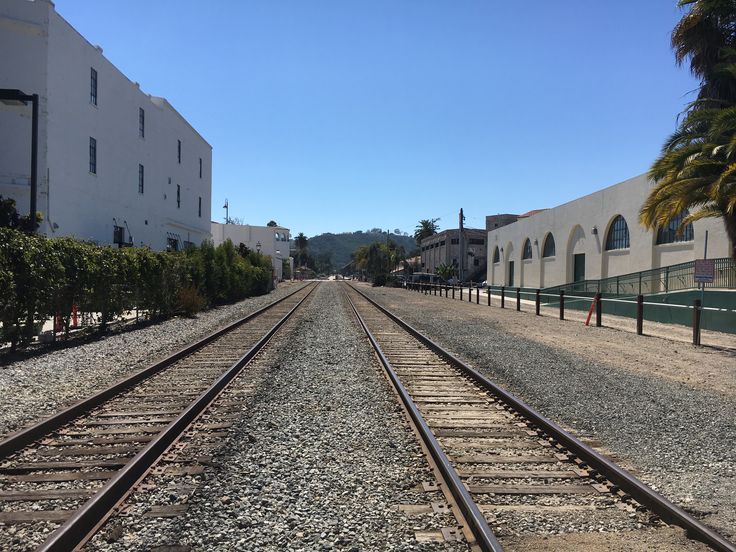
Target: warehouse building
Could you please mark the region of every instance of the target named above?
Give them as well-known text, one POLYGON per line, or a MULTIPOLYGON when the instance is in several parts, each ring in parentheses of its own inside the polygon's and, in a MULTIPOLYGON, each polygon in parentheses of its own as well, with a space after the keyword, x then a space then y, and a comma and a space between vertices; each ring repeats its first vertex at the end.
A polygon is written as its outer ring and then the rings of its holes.
POLYGON ((685 212, 666 227, 650 232, 639 224, 639 210, 648 195, 652 185, 646 175, 641 175, 551 209, 543 209, 520 215, 515 222, 488 230, 488 259, 487 277, 489 284, 535 288, 544 288, 579 281, 612 277, 691 261, 704 256, 706 231, 708 235, 708 258, 727 258, 731 250, 722 220, 716 218, 704 219, 687 225, 681 233, 677 231, 685 212))
POLYGON ((463 280, 470 280, 481 281, 485 278, 486 256, 486 243, 487 235, 485 230, 465 228, 461 231, 460 229, 450 229, 439 232, 422 240, 420 245, 422 272, 435 273, 439 265, 453 266, 457 275, 461 276, 463 280))
MULTIPOLYGON (((103 56, 102 48, 92 45, 55 11, 53 3, 47 0, 3 0, 0 4, 0 89, 11 89, 39 95, 37 209, 44 217, 39 231, 48 236, 70 236, 103 244, 146 246, 159 250, 176 249, 210 238, 211 171, 212 147, 165 99, 144 93, 103 56)), ((27 214, 30 202, 31 108, 14 102, 0 104, 0 195, 15 199, 19 212, 27 214)))

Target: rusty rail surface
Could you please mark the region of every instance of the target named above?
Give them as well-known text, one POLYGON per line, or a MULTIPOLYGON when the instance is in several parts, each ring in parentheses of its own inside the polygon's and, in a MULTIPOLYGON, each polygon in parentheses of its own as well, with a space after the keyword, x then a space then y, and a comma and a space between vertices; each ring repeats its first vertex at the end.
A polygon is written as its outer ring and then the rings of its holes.
POLYGON ((153 364, 125 378, 92 396, 78 402, 43 420, 9 435, 0 441, 0 461, 24 447, 101 404, 138 383, 154 375, 234 329, 255 318, 275 306, 288 299, 306 287, 302 286, 297 290, 212 333, 201 339, 157 361, 153 364))
MULTIPOLYGON (((49 537, 37 550, 45 552, 62 552, 76 549, 89 539, 119 503, 141 479, 174 442, 269 341, 276 332, 298 309, 317 287, 315 284, 310 291, 273 326, 254 345, 144 448, 137 454, 69 519, 53 533, 49 537)), ((270 307, 295 294, 291 294, 269 306, 270 307)), ((302 291, 303 287, 293 293, 302 291)))
POLYGON ((350 297, 346 296, 361 326, 369 340, 419 432, 425 444, 447 484, 458 506, 469 525, 478 545, 485 552, 502 552, 503 549, 493 533, 486 520, 455 471, 450 461, 421 414, 373 335, 350 297))
MULTIPOLYGON (((484 375, 472 368, 351 284, 346 284, 353 290, 431 350, 459 369, 473 381, 493 394, 496 398, 510 407, 564 446, 572 454, 600 473, 613 483, 667 522, 680 526, 687 531, 689 537, 702 542, 720 552, 736 552, 736 546, 642 482, 630 473, 579 440, 554 422, 545 417, 530 406, 504 389, 495 384, 484 375)), ((382 363, 387 362, 379 352, 382 363)))

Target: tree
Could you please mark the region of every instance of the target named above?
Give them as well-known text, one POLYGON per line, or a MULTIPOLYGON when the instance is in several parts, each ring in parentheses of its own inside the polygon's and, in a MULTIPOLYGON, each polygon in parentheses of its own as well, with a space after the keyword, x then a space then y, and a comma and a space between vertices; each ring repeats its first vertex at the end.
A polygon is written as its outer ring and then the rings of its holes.
POLYGON ((271 220, 267 223, 266 227, 277 227, 278 225, 277 221, 271 220))
POLYGON ((682 222, 683 227, 693 221, 708 217, 722 217, 732 247, 731 256, 736 258, 736 0, 680 0, 679 6, 690 8, 672 32, 672 44, 678 64, 689 60, 691 72, 701 81, 697 99, 689 105, 677 129, 666 141, 659 156, 650 169, 649 176, 656 183, 640 210, 640 221, 646 228, 653 229, 664 226, 687 209, 690 213, 682 222))
POLYGON ((442 279, 446 281, 450 279, 455 274, 456 270, 454 265, 442 264, 436 266, 435 271, 442 279))
POLYGON ((295 260, 298 266, 302 266, 306 264, 308 257, 307 249, 308 245, 308 240, 306 236, 301 232, 294 239, 296 250, 295 256, 295 260))
POLYGON ((421 243, 422 239, 436 234, 440 227, 436 223, 441 219, 435 218, 433 219, 421 219, 416 227, 414 234, 414 238, 419 246, 421 243))

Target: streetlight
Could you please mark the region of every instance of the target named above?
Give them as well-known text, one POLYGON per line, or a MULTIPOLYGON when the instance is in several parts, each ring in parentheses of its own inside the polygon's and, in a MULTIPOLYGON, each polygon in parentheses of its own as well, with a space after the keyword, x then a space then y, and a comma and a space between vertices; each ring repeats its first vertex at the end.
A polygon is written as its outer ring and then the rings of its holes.
POLYGON ((38 94, 26 94, 16 89, 0 89, 0 102, 10 106, 14 106, 27 105, 27 101, 32 103, 32 133, 31 156, 31 176, 30 219, 32 231, 36 230, 37 194, 37 165, 38 143, 38 114, 39 98, 38 94))

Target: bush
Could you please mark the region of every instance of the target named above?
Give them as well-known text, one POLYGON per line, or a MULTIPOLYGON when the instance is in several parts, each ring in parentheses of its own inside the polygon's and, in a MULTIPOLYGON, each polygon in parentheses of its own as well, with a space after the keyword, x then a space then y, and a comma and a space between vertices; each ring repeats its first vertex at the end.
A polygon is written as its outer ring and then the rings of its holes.
POLYGON ((136 308, 147 311, 151 317, 168 317, 181 309, 190 316, 209 305, 238 301, 270 290, 271 263, 268 257, 249 251, 240 252, 228 241, 217 247, 207 241, 199 247, 188 247, 184 252, 155 252, 145 248, 125 249, 94 245, 69 238, 49 238, 0 227, 0 342, 10 343, 12 348, 28 343, 36 333, 36 324, 58 313, 62 317, 64 328, 68 332, 72 306, 77 305, 82 312, 99 313, 100 331, 105 331, 108 323, 126 311, 136 308))
POLYGON ((206 299, 201 295, 196 287, 192 285, 189 285, 181 289, 178 294, 178 303, 179 307, 184 314, 190 317, 204 309, 206 305, 206 299))

